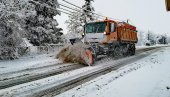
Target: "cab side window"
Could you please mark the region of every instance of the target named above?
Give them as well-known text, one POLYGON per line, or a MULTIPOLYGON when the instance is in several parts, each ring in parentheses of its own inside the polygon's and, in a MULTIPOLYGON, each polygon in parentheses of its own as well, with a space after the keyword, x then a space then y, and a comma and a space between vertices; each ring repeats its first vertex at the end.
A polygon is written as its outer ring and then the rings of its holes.
POLYGON ((115 32, 115 24, 114 23, 110 23, 110 32, 115 32))

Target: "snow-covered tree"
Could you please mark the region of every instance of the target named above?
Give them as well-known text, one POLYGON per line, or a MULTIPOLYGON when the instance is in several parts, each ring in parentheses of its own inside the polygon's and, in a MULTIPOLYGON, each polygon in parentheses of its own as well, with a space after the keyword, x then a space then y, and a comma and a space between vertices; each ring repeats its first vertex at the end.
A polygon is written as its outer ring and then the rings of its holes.
POLYGON ((92 6, 91 1, 94 1, 92 0, 85 0, 85 3, 82 7, 82 9, 75 9, 76 11, 71 12, 73 13, 69 13, 72 15, 69 15, 69 19, 68 20, 67 19, 65 23, 67 24, 68 34, 67 36, 72 37, 70 38, 81 37, 82 33, 83 35, 84 27, 82 26, 86 25, 84 24, 98 19, 99 17, 94 15, 94 8, 92 6))
POLYGON ((28 2, 25 0, 0 0, 0 59, 13 59, 18 57, 17 49, 15 48, 23 41, 21 41, 24 36, 26 35, 26 31, 24 30, 25 24, 25 20, 24 22, 25 15, 31 14, 29 15, 31 15, 35 13, 36 12, 31 9, 35 8, 27 4, 28 2))
POLYGON ((81 18, 81 19, 84 23, 89 22, 95 20, 94 11, 95 11, 93 6, 92 6, 91 2, 95 0, 85 0, 85 4, 82 6, 83 12, 81 18))
POLYGON ((17 46, 23 41, 21 41, 23 37, 30 39, 30 42, 34 44, 35 45, 44 45, 50 43, 58 43, 61 39, 60 37, 62 33, 61 34, 61 30, 63 29, 55 27, 58 25, 57 21, 52 18, 56 15, 60 14, 60 12, 56 10, 53 10, 60 6, 58 6, 58 4, 57 0, 32 0, 34 1, 28 0, 0 0, 0 59, 13 59, 18 57, 17 50, 17 46))
POLYGON ((147 35, 147 39, 152 45, 157 43, 156 42, 157 38, 156 40, 157 35, 154 33, 150 31, 148 31, 147 35))
POLYGON ((158 43, 161 44, 167 44, 168 42, 168 37, 165 35, 160 35, 158 38, 158 43))
POLYGON ((28 30, 29 36, 28 36, 31 43, 35 45, 45 45, 51 43, 57 43, 61 42, 61 38, 60 37, 62 34, 62 30, 61 28, 57 28, 58 24, 56 20, 55 21, 54 16, 59 15, 60 15, 60 12, 55 9, 60 6, 59 5, 57 1, 58 0, 36 0, 29 2, 34 5, 36 13, 37 13, 36 15, 32 15, 27 17, 26 20, 27 27, 25 28, 28 30))
POLYGON ((81 20, 82 11, 78 9, 76 10, 78 11, 73 11, 69 17, 69 19, 65 21, 66 25, 67 25, 68 35, 71 37, 75 37, 79 36, 79 34, 83 32, 83 26, 84 26, 82 21, 81 20))
POLYGON ((143 44, 144 46, 147 39, 145 31, 144 31, 140 29, 139 28, 137 34, 138 40, 137 45, 142 46, 143 44))

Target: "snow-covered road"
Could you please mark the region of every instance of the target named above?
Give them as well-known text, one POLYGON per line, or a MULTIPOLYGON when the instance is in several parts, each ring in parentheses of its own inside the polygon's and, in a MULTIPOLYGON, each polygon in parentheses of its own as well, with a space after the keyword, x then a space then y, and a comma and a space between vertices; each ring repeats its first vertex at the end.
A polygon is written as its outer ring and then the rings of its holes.
POLYGON ((47 66, 60 63, 62 62, 60 61, 59 60, 54 58, 54 55, 44 54, 40 54, 42 55, 36 55, 21 57, 20 59, 12 60, 8 60, 0 61, 0 74, 14 72, 23 70, 27 69, 27 70, 32 68, 36 68, 40 67, 47 66))
POLYGON ((99 77, 91 81, 87 82, 72 89, 68 91, 56 96, 57 97, 170 97, 170 59, 169 61, 170 55, 170 47, 161 50, 133 63, 127 65, 115 71, 113 71, 105 75, 99 77))
MULTIPOLYGON (((135 61, 140 59, 144 60, 142 58, 147 56, 160 49, 162 48, 157 49, 153 48, 146 49, 144 48, 143 47, 140 51, 138 47, 137 54, 134 56, 118 59, 108 58, 104 58, 101 60, 96 62, 95 66, 85 67, 67 72, 63 72, 62 74, 53 75, 49 76, 29 82, 17 85, 17 83, 15 86, 0 90, 0 96, 7 97, 5 96, 21 97, 25 96, 29 97, 41 95, 47 95, 43 93, 48 91, 47 96, 51 90, 56 89, 56 92, 62 85, 66 85, 73 81, 82 80, 87 77, 88 77, 92 74, 98 73, 103 70, 107 70, 107 68, 112 68, 118 66, 113 72, 106 75, 106 77, 102 76, 100 79, 100 77, 95 80, 86 83, 81 86, 78 86, 78 88, 72 89, 71 92, 67 92, 63 94, 60 94, 59 97, 62 96, 70 97, 73 91, 75 94, 71 96, 83 96, 81 95, 88 96, 97 96, 97 94, 95 94, 96 90, 98 91, 101 89, 103 89, 114 80, 116 81, 118 79, 123 76, 127 74, 129 74, 133 71, 137 70, 146 66, 147 68, 147 62, 144 64, 135 61), (94 83, 96 82, 98 83, 94 85, 90 83, 94 83), (121 67, 122 66, 125 66, 121 69, 117 69, 121 67), (131 64, 127 64, 130 63, 135 62, 136 63, 131 64), (79 92, 80 89, 83 92, 79 92), (84 95, 88 93, 90 94, 88 95, 84 95), (110 76, 112 75, 111 79, 110 80, 110 76), (86 91, 82 90, 85 89, 86 91), (150 50, 152 51, 147 51, 150 50), (123 65, 128 65, 126 66, 123 65), (82 79, 78 79, 81 78, 82 78, 82 79)), ((19 73, 20 71, 25 70, 33 68, 38 69, 36 70, 42 69, 43 73, 42 74, 48 73, 49 72, 48 68, 46 69, 42 67, 47 66, 49 66, 51 72, 51 68, 53 70, 52 64, 62 63, 53 57, 55 56, 47 55, 38 55, 40 56, 28 57, 27 57, 5 63, 5 61, 1 61, 0 67, 1 66, 5 67, 6 68, 1 68, 0 76, 1 75, 5 73, 7 75, 11 73, 13 77, 13 72, 19 73), (14 63, 18 64, 15 66, 12 64, 14 63), (48 71, 43 71, 46 70, 48 71)), ((41 72, 35 70, 35 72, 29 72, 33 74, 39 73, 41 76, 41 72)), ((148 57, 144 59, 148 59, 154 62, 155 57, 154 59, 148 57)), ((165 53, 163 52, 158 52, 158 54, 163 53, 165 53)), ((165 49, 165 52, 168 50, 169 49, 165 49)), ((153 57, 157 56, 158 55, 154 55, 153 57)), ((4 76, 6 79, 5 74, 4 76)), ((74 87, 77 86, 76 84, 74 87)), ((2 83, 3 85, 3 80, 2 83)))

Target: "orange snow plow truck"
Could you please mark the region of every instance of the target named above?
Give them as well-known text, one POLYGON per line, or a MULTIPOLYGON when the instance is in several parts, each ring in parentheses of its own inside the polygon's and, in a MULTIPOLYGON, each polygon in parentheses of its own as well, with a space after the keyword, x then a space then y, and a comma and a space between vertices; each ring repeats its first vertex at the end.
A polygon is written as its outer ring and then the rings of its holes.
POLYGON ((58 56, 58 59, 61 55, 62 56, 62 60, 68 60, 73 62, 77 62, 90 65, 93 65, 95 61, 99 55, 104 55, 116 57, 132 55, 136 54, 135 53, 135 42, 136 44, 138 40, 137 36, 137 32, 136 27, 129 24, 125 22, 120 22, 108 19, 104 19, 106 20, 100 21, 87 23, 84 27, 84 33, 82 39, 72 39, 70 41, 72 45, 69 48, 67 47, 62 50, 61 51, 58 56), (66 53, 66 52, 71 48, 73 49, 69 51, 71 53, 64 55, 60 53, 62 52, 66 53), (77 58, 73 58, 73 57, 75 57, 74 54, 75 50, 76 52, 76 57, 77 58), (72 60, 72 58, 75 59, 78 61, 72 60), (68 54, 73 53, 71 56, 68 54), (80 41, 81 40, 81 42, 77 42, 80 41), (77 54, 78 53, 79 51, 79 54, 77 54))

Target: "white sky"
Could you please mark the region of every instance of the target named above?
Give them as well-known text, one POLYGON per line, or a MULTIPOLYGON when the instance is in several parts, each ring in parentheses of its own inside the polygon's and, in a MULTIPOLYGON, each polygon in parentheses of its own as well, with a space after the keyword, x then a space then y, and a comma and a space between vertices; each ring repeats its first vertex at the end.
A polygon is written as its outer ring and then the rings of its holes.
MULTIPOLYGON (((129 22, 137 27, 142 30, 147 31, 149 30, 155 33, 157 33, 164 34, 164 33, 168 34, 169 37, 170 35, 170 12, 167 12, 166 9, 165 4, 165 0, 94 0, 93 6, 95 9, 96 13, 103 13, 101 14, 112 18, 123 20, 127 20, 127 19, 131 20, 129 22)), ((59 24, 59 27, 61 27, 64 29, 64 33, 66 33, 67 32, 65 23, 63 22, 68 19, 67 15, 62 13, 62 15, 56 17, 59 24)), ((84 0, 66 0, 68 1, 75 4, 79 6, 81 6, 84 4, 84 0)), ((63 2, 62 0, 58 0, 59 2, 63 2)))

